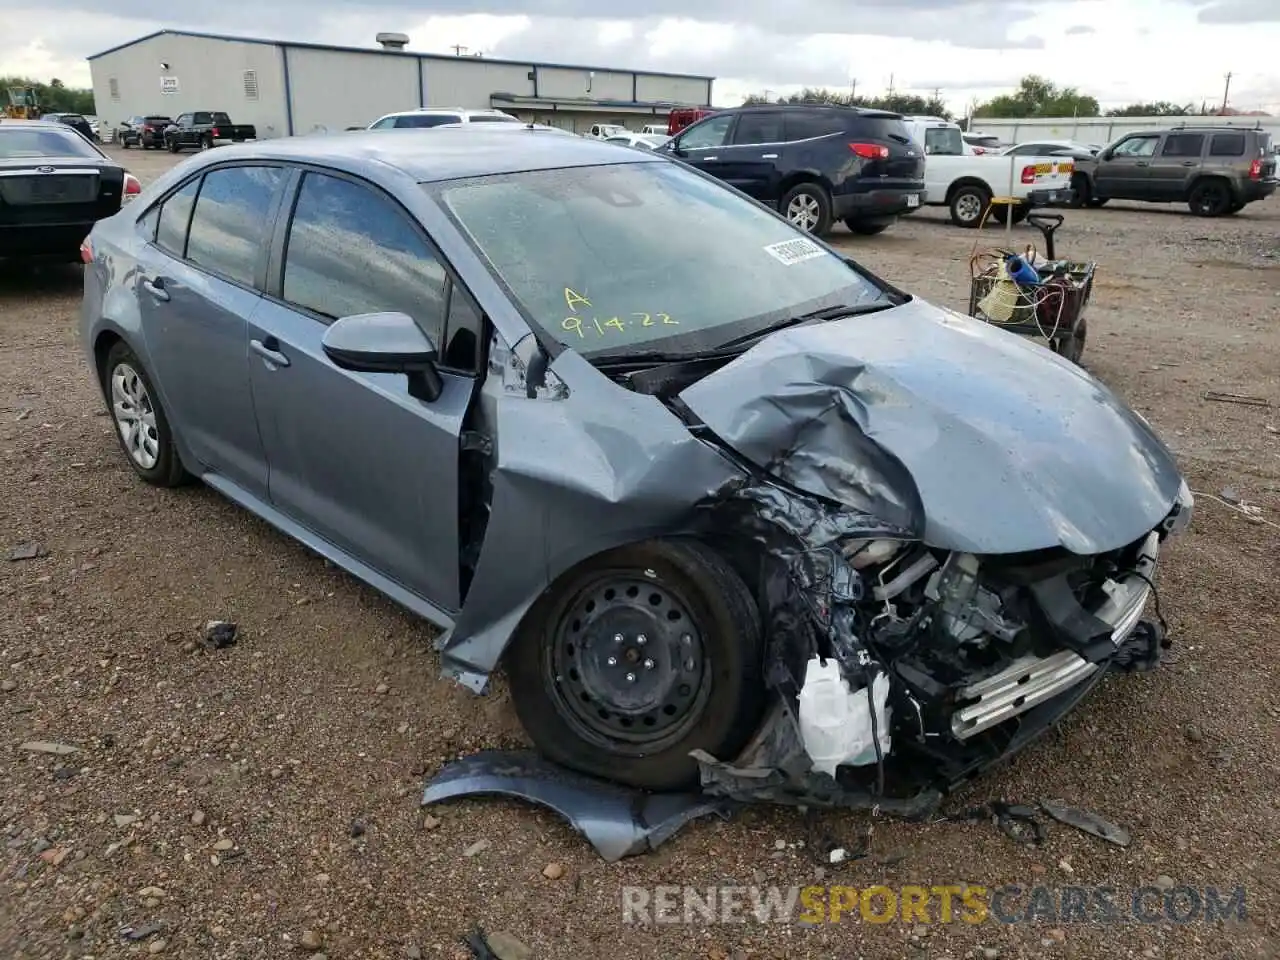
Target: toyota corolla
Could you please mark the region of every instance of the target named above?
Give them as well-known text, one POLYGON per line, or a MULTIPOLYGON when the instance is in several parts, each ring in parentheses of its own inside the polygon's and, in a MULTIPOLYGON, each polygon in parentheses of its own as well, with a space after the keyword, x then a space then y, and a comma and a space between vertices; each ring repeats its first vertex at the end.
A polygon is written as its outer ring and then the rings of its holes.
POLYGON ((402 138, 369 133, 258 142, 190 158, 87 238, 82 338, 124 454, 141 480, 167 487, 197 478, 438 626, 443 670, 478 693, 502 665, 524 728, 548 758, 579 771, 650 790, 702 785, 729 795, 913 801, 1009 754, 1052 724, 1109 671, 1153 666, 1163 633, 1144 617, 1163 544, 1190 521, 1192 499, 1171 455, 1148 424, 1090 375, 1038 345, 910 296, 739 193, 678 162, 589 140, 479 131, 442 129, 402 138))

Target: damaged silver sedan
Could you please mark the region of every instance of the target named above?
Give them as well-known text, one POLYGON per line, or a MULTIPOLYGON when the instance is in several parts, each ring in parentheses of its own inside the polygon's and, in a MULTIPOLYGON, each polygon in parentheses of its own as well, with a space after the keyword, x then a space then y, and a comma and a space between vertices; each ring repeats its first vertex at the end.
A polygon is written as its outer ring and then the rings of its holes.
POLYGON ((183 163, 89 237, 82 334, 127 457, 144 480, 171 486, 194 475, 438 625, 444 671, 479 693, 502 664, 522 723, 545 757, 579 772, 654 791, 701 787, 724 797, 915 810, 1048 728, 1110 670, 1153 666, 1164 637, 1144 616, 1162 544, 1189 522, 1192 499, 1171 456, 1146 423, 1085 372, 1038 346, 902 292, 742 195, 679 163, 605 144, 559 138, 442 130, 402 135, 371 133, 230 147, 183 163))

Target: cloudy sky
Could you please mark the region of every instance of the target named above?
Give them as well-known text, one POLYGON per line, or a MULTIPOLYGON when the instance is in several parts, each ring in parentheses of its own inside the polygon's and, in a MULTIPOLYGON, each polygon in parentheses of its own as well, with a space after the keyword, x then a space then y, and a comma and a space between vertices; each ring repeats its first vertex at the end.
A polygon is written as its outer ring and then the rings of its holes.
POLYGON ((353 45, 372 45, 377 30, 405 32, 414 50, 446 53, 456 43, 489 56, 713 75, 716 105, 734 105, 749 92, 788 93, 809 84, 877 93, 888 88, 927 94, 937 90, 959 114, 969 102, 1003 92, 1030 71, 1096 96, 1105 108, 1135 101, 1221 102, 1225 74, 1231 71, 1231 105, 1280 113, 1280 0, 748 0, 431 0, 276 0, 270 4, 245 0, 42 0, 0 0, 5 29, 0 36, 0 74, 24 74, 88 86, 87 55, 164 27, 353 45))

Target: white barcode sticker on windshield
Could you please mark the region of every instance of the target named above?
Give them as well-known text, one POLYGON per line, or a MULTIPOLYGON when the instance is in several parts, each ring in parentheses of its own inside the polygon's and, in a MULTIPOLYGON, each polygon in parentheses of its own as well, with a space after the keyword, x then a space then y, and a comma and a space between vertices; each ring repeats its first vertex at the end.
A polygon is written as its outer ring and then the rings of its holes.
POLYGON ((804 238, 796 238, 765 246, 764 251, 785 265, 792 265, 799 262, 821 256, 826 252, 812 241, 804 238))

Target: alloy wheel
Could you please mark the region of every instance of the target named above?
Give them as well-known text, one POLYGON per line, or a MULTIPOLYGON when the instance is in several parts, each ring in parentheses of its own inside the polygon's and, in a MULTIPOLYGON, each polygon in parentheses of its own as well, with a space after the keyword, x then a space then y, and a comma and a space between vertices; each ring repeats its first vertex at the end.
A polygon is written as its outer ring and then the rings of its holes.
POLYGON ((981 199, 976 194, 966 193, 956 200, 956 214, 962 221, 967 223, 975 221, 981 216, 982 210, 981 199))
POLYGON ((151 470, 157 465, 160 452, 156 415, 147 387, 137 371, 128 363, 121 363, 114 368, 110 378, 112 414, 128 455, 142 470, 151 470))
POLYGON ((820 216, 819 202, 813 197, 807 194, 797 194, 788 204, 786 215, 788 220, 806 232, 812 232, 819 222, 820 216))

